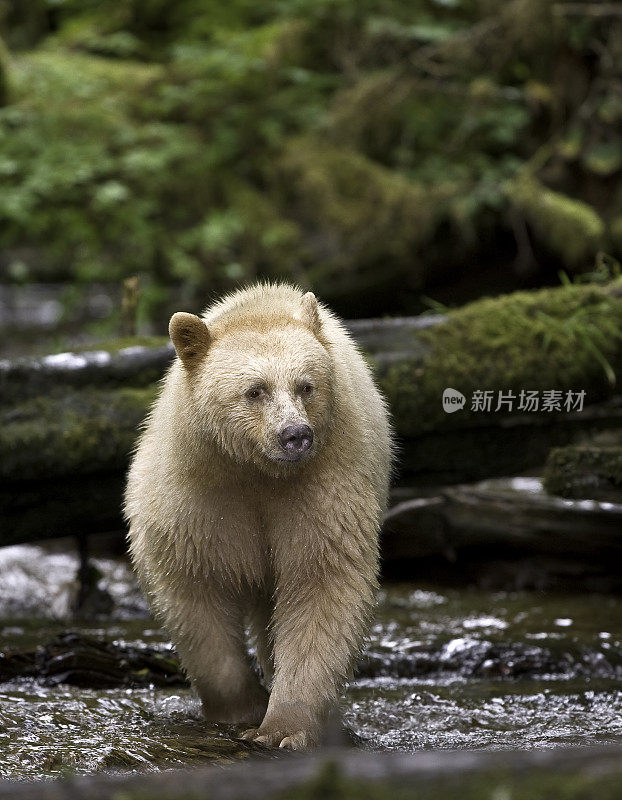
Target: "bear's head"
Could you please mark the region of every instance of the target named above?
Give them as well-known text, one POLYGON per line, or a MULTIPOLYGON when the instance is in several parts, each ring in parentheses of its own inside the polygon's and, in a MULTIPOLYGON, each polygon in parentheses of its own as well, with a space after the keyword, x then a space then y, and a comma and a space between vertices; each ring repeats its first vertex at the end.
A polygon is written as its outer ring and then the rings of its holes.
POLYGON ((313 293, 306 293, 295 313, 256 312, 251 308, 211 326, 197 316, 181 312, 172 317, 169 328, 170 335, 185 372, 190 404, 188 419, 197 437, 206 437, 238 463, 251 463, 270 475, 282 476, 294 470, 317 452, 325 442, 330 428, 333 403, 333 365, 328 346, 323 341, 321 320, 317 302, 313 293))

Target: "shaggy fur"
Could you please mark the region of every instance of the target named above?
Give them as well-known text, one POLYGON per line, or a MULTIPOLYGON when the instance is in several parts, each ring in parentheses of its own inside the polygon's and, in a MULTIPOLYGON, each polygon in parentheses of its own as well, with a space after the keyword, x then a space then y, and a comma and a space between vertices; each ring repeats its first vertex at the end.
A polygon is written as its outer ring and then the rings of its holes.
POLYGON ((288 286, 259 285, 233 294, 209 308, 202 319, 189 314, 175 314, 169 327, 178 356, 166 376, 160 396, 148 418, 129 473, 125 508, 130 527, 130 550, 140 582, 170 634, 202 703, 207 720, 257 725, 243 735, 270 745, 295 748, 316 744, 327 715, 347 679, 364 637, 377 583, 377 534, 387 498, 391 455, 390 432, 386 409, 365 363, 343 326, 315 297, 288 286), (309 424, 315 437, 308 453, 297 461, 286 460, 277 437, 285 425, 309 424), (249 629, 270 694, 254 674, 247 652, 244 632, 249 629))

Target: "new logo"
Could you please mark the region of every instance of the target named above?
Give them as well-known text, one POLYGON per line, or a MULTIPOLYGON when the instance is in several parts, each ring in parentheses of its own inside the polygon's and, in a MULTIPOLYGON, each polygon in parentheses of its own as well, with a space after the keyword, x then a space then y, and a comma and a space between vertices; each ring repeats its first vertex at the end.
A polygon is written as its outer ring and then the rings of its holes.
POLYGON ((461 409, 464 407, 466 400, 465 396, 460 392, 452 388, 447 388, 443 392, 442 401, 443 408, 446 413, 452 413, 461 409))

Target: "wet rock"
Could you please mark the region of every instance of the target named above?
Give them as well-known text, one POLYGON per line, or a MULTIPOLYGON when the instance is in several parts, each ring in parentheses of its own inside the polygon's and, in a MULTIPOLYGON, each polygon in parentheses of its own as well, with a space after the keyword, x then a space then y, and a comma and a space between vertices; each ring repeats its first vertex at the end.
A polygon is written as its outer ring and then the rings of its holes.
POLYGON ((419 679, 443 679, 451 676, 466 679, 480 678, 541 680, 554 678, 567 680, 578 677, 614 679, 622 678, 622 653, 614 650, 607 659, 600 652, 577 646, 560 650, 523 643, 497 642, 464 639, 455 640, 442 647, 422 648, 408 652, 383 653, 371 650, 366 653, 357 670, 357 678, 374 679, 381 677, 419 679))
POLYGON ((158 649, 144 645, 138 646, 112 642, 75 632, 67 632, 58 636, 35 650, 19 653, 4 653, 0 659, 0 682, 17 677, 37 677, 46 685, 66 684, 80 687, 101 688, 123 686, 189 686, 177 658, 170 648, 158 649))

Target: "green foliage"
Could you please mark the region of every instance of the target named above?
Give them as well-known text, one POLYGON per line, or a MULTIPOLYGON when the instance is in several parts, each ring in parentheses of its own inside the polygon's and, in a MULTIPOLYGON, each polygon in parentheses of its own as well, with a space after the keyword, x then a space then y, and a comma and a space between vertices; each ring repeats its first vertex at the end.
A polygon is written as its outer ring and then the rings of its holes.
MULTIPOLYGON (((614 191, 622 169, 620 83, 613 70, 620 46, 605 20, 566 16, 548 0, 490 0, 485 3, 432 0, 273 0, 260 4, 245 0, 72 0, 20 3, 6 0, 4 17, 7 41, 17 52, 11 63, 11 104, 0 109, 0 248, 6 276, 22 280, 118 280, 132 273, 149 273, 154 303, 169 282, 185 282, 195 300, 261 275, 309 284, 344 311, 352 299, 347 287, 393 295, 402 286, 395 304, 448 276, 491 261, 491 242, 509 242, 494 258, 510 264, 516 253, 511 238, 525 225, 530 245, 520 255, 575 271, 588 270, 599 247, 621 256, 622 193, 614 191)), ((0 53, 0 106, 6 98, 5 60, 0 53)), ((372 312, 380 295, 370 294, 354 311, 372 312)))
POLYGON ((0 5, 0 32, 5 38, 10 48, 25 48, 37 43, 49 30, 48 8, 49 0, 29 0, 25 2, 21 0, 1 0, 0 5))

